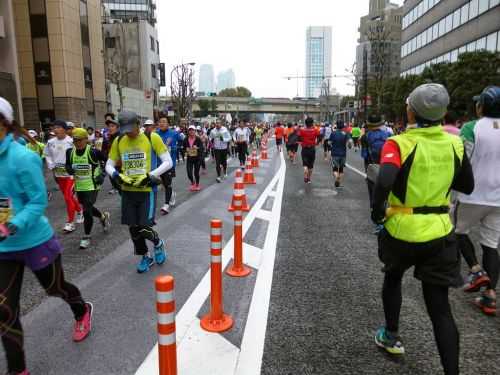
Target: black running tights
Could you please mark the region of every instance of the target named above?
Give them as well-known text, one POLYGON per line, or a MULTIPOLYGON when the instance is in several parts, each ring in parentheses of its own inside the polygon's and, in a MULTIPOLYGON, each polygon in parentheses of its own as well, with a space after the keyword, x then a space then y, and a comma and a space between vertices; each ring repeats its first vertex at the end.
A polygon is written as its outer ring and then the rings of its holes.
POLYGON ((135 254, 141 256, 147 254, 148 250, 147 243, 146 245, 146 240, 151 241, 156 247, 160 241, 158 234, 155 230, 148 226, 143 226, 135 225, 129 227, 129 231, 134 245, 135 254))
POLYGON ((93 191, 85 191, 77 192, 78 201, 81 205, 83 209, 84 223, 84 231, 85 235, 90 235, 93 225, 93 217, 100 218, 98 219, 102 220, 102 214, 94 205, 96 201, 98 192, 97 190, 93 191))
MULTIPOLYGON (((448 287, 422 283, 423 294, 427 310, 433 326, 434 334, 445 375, 459 375, 459 334, 450 307, 448 297, 448 287)), ((399 318, 402 301, 402 293, 401 286, 403 273, 385 273, 382 295, 386 320, 386 327, 389 332, 398 332, 399 326, 399 318)))
MULTIPOLYGON (((19 262, 0 260, 0 332, 7 359, 8 371, 14 373, 22 372, 26 368, 24 349, 23 331, 20 321, 20 296, 24 272, 24 264, 19 262)), ((58 256, 54 262, 50 265, 41 270, 33 271, 36 277, 49 296, 53 296, 60 297, 69 304, 74 316, 78 321, 85 313, 85 304, 77 287, 65 281, 63 270, 61 263, 61 256, 58 256)))
POLYGON ((165 204, 169 204, 172 194, 172 190, 173 192, 172 186, 173 174, 171 170, 169 170, 160 176, 165 189, 165 204))

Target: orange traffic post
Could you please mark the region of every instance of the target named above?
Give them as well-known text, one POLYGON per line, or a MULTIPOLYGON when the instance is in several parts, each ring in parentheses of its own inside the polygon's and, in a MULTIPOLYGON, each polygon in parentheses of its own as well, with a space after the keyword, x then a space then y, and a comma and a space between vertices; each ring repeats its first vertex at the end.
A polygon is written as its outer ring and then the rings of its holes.
POLYGON ((242 203, 241 198, 237 197, 234 203, 235 204, 234 217, 234 252, 233 265, 226 270, 227 274, 233 277, 245 277, 251 273, 251 269, 243 264, 243 215, 241 207, 242 203))
POLYGON ((244 181, 243 179, 244 184, 256 184, 255 175, 254 177, 252 163, 250 159, 247 159, 245 171, 244 176, 244 181))
POLYGON ((167 275, 165 276, 158 276, 155 281, 156 293, 157 320, 158 340, 159 362, 159 375, 177 375, 177 365, 176 342, 174 285, 174 277, 167 275))
POLYGON ((210 224, 211 226, 211 267, 210 271, 211 275, 210 311, 210 312, 201 319, 200 324, 202 329, 211 332, 223 332, 229 330, 233 325, 233 321, 232 317, 224 313, 223 308, 222 277, 222 221, 217 219, 212 219, 210 224))
POLYGON ((254 168, 258 168, 259 166, 259 159, 258 159, 256 150, 253 150, 252 153, 252 167, 254 168))
POLYGON ((264 141, 263 143, 262 141, 261 150, 261 160, 268 160, 267 151, 267 146, 264 141))
POLYGON ((243 173, 241 169, 237 169, 235 173, 235 179, 233 195, 231 204, 228 209, 231 213, 235 208, 235 198, 241 199, 242 203, 241 210, 247 212, 250 210, 247 200, 244 188, 243 177, 243 173))

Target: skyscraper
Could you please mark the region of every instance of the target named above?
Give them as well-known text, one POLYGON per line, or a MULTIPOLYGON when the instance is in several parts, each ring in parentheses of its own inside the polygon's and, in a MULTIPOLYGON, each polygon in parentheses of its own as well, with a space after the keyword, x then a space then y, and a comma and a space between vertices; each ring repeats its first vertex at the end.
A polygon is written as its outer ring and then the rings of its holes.
POLYGON ((222 71, 218 74, 217 79, 217 92, 219 92, 224 89, 229 88, 234 88, 235 86, 235 75, 233 70, 231 69, 227 69, 229 70, 222 71))
POLYGON ((306 97, 320 97, 322 85, 327 87, 331 86, 326 82, 331 74, 331 62, 332 40, 332 28, 329 26, 312 26, 307 28, 306 35, 306 97))
POLYGON ((200 66, 199 77, 199 84, 198 91, 203 92, 206 94, 213 92, 215 92, 214 71, 212 64, 203 64, 200 66))

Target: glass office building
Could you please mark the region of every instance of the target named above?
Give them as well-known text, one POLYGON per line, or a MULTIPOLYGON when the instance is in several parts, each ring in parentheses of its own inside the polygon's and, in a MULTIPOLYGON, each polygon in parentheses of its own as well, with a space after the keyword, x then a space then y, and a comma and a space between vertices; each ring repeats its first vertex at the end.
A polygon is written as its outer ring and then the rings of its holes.
POLYGON ((325 81, 330 79, 331 71, 332 30, 331 27, 319 26, 321 27, 308 27, 306 33, 306 78, 305 97, 319 97, 321 94, 322 85, 329 86, 325 81))

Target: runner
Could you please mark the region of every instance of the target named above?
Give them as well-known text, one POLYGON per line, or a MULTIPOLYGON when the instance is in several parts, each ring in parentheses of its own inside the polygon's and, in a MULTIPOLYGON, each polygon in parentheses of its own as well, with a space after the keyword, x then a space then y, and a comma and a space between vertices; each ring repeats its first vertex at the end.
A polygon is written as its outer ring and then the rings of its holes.
POLYGON ((44 213, 47 207, 47 193, 43 176, 41 159, 33 153, 13 140, 12 132, 24 130, 13 119, 13 109, 5 99, 0 98, 0 174, 0 293, 1 297, 0 312, 0 333, 6 356, 8 374, 28 375, 24 350, 24 335, 20 320, 20 299, 25 266, 30 268, 48 295, 60 297, 70 306, 76 322, 73 331, 73 341, 80 342, 90 334, 93 309, 92 304, 84 301, 78 288, 65 280, 62 265, 61 255, 62 249, 44 213))
POLYGON ((77 199, 74 194, 74 182, 73 177, 68 174, 66 170, 66 150, 72 149, 73 145, 72 138, 66 134, 67 126, 66 122, 62 120, 54 120, 53 125, 56 136, 48 141, 44 151, 48 169, 52 171, 65 200, 68 220, 63 229, 66 234, 75 231, 75 216, 76 218, 76 223, 83 223, 83 218, 82 209, 77 199))
POLYGON ((278 122, 275 126, 275 133, 276 145, 279 153, 280 151, 281 153, 283 140, 284 134, 284 127, 282 126, 280 122, 278 122))
POLYGON ((184 148, 185 148, 187 157, 186 162, 186 168, 188 177, 191 183, 189 190, 196 192, 201 190, 200 184, 200 173, 201 159, 204 159, 203 152, 203 144, 201 139, 197 136, 196 132, 196 128, 194 125, 190 125, 188 129, 188 136, 184 141, 184 148))
POLYGON ((243 120, 239 120, 239 127, 235 129, 233 136, 233 141, 235 142, 239 160, 240 164, 240 168, 245 166, 245 164, 248 151, 248 146, 250 142, 250 131, 248 127, 245 127, 245 124, 243 120))
POLYGON ((160 211, 162 215, 168 214, 170 210, 170 207, 175 205, 176 194, 172 186, 173 180, 176 176, 176 165, 178 149, 177 147, 180 139, 180 135, 174 128, 170 126, 167 116, 162 112, 159 117, 157 133, 161 138, 171 156, 172 162, 173 164, 171 168, 160 176, 165 189, 165 202, 160 211))
POLYGON ((341 186, 342 179, 344 174, 344 169, 346 161, 347 147, 352 148, 352 141, 349 135, 344 132, 344 124, 342 120, 338 120, 336 130, 334 130, 326 141, 329 142, 331 148, 331 152, 333 175, 335 180, 334 184, 337 188, 341 186))
POLYGON ((138 119, 136 113, 129 111, 122 111, 119 115, 120 130, 122 135, 113 142, 106 166, 106 172, 118 181, 122 186, 122 224, 128 226, 134 246, 135 254, 142 257, 137 266, 137 272, 142 273, 147 272, 154 263, 162 264, 166 261, 165 243, 152 228, 154 222, 155 194, 156 185, 160 182, 160 176, 172 167, 172 160, 159 135, 154 132, 149 136, 140 132, 138 119), (154 259, 150 254, 145 240, 151 241, 154 246, 154 259), (121 163, 123 172, 118 172, 115 168, 116 163, 121 163), (157 159, 161 159, 161 164, 157 167, 157 159))
POLYGON ((208 137, 203 130, 201 126, 197 126, 197 129, 196 127, 198 137, 201 139, 203 147, 200 158, 201 162, 201 170, 202 170, 201 174, 204 175, 207 173, 206 170, 206 163, 205 158, 209 155, 208 150, 208 137))
POLYGON ((309 117, 305 120, 306 128, 300 129, 298 133, 300 142, 302 147, 301 154, 304 170, 304 183, 311 184, 311 178, 314 166, 316 150, 315 148, 318 143, 319 131, 313 127, 314 123, 312 118, 309 117))
POLYGON ((213 142, 214 155, 216 166, 217 176, 216 181, 219 183, 225 178, 227 177, 227 165, 228 145, 231 140, 231 136, 229 132, 226 127, 222 126, 221 120, 217 118, 215 128, 211 131, 209 137, 213 142))
POLYGON ((263 130, 261 124, 260 124, 256 126, 254 130, 255 132, 255 137, 256 145, 257 149, 260 149, 262 140, 263 130))
MULTIPOLYGON (((112 114, 106 114, 106 137, 103 137, 103 143, 101 151, 107 160, 111 146, 115 138, 119 137, 119 123, 110 116, 112 114)), ((112 189, 107 192, 112 195, 117 193, 121 194, 121 187, 114 179, 110 177, 112 189)), ((120 167, 116 166, 116 170, 120 171, 120 167)))
POLYGON ((287 138, 287 142, 286 147, 288 151, 289 160, 294 164, 296 163, 296 155, 298 151, 299 142, 299 138, 297 126, 292 126, 291 131, 288 135, 287 138))
POLYGON ((72 132, 74 147, 66 151, 66 171, 75 178, 75 189, 80 204, 83 208, 84 224, 84 235, 80 242, 80 249, 87 249, 90 245, 92 226, 93 228, 93 218, 95 217, 99 219, 105 232, 109 231, 110 223, 110 216, 109 212, 100 213, 102 212, 93 206, 96 202, 98 193, 105 177, 102 171, 101 164, 106 162, 105 156, 89 144, 90 143, 87 130, 80 128, 76 128, 72 132))
POLYGON ((351 133, 351 135, 354 146, 354 150, 356 153, 359 149, 360 145, 359 141, 362 133, 360 128, 356 125, 352 128, 351 133))
POLYGON ((45 144, 41 142, 38 141, 38 133, 34 130, 29 130, 28 133, 35 141, 34 143, 32 142, 27 142, 26 147, 40 156, 40 158, 45 159, 44 154, 45 144))
POLYGON ((480 120, 465 124, 461 132, 467 153, 470 157, 475 179, 475 187, 472 195, 459 194, 455 211, 456 231, 461 251, 470 268, 470 272, 464 290, 468 292, 479 291, 481 287, 486 287, 481 296, 475 299, 475 303, 486 315, 496 315, 496 287, 498 282, 500 265, 498 253, 498 247, 500 235, 500 177, 499 173, 500 159, 500 87, 491 86, 484 89, 480 96, 475 97, 477 114, 480 120), (483 269, 477 259, 473 245, 468 233, 475 225, 479 225, 479 242, 483 252, 483 269))
POLYGON ((375 224, 384 224, 384 228, 380 233, 378 254, 384 265, 384 281, 382 295, 386 324, 377 331, 375 337, 376 344, 391 354, 404 354, 405 350, 399 334, 399 319, 402 300, 402 279, 406 271, 414 265, 414 276, 421 281, 426 307, 434 328, 434 334, 445 375, 459 375, 459 337, 448 299, 449 287, 456 287, 462 283, 460 272, 460 259, 449 214, 450 197, 449 192, 451 188, 466 193, 471 193, 474 185, 472 170, 460 139, 443 132, 440 124, 449 103, 449 96, 444 86, 436 84, 425 84, 416 88, 409 96, 407 110, 408 122, 417 123, 418 127, 408 129, 405 133, 391 138, 383 147, 380 172, 376 183, 371 217, 375 224), (386 212, 387 201, 390 207, 386 212))
POLYGON ((329 141, 330 137, 332 133, 332 129, 331 124, 327 123, 326 122, 324 127, 323 134, 323 142, 324 160, 327 161, 328 159, 328 153, 331 149, 331 145, 329 141))

